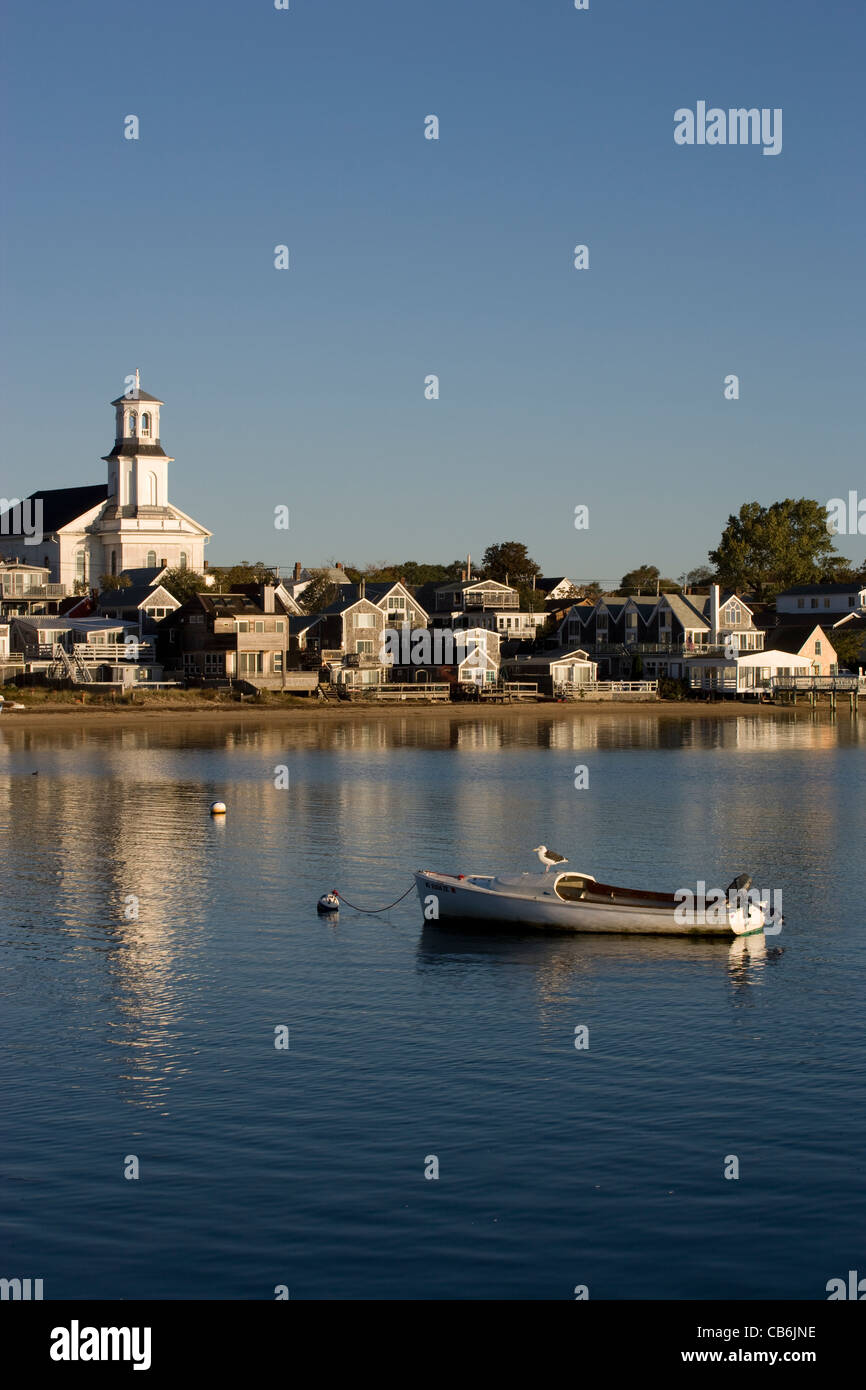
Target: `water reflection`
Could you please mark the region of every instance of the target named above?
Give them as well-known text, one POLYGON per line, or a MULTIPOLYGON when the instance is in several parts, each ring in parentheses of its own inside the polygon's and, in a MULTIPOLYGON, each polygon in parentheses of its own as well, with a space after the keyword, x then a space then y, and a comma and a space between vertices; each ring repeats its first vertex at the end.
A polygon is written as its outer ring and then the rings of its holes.
POLYGON ((560 1004, 588 984, 594 976, 608 975, 612 968, 687 965, 711 969, 730 984, 734 1000, 742 1003, 750 990, 761 983, 765 968, 781 963, 783 948, 769 944, 763 935, 742 938, 652 937, 515 932, 505 929, 481 934, 467 927, 424 924, 417 950, 417 968, 420 974, 462 974, 469 968, 522 968, 534 975, 540 1016, 545 1019, 547 1006, 560 1004))
MULTIPOLYGON (((765 891, 784 890, 786 916, 796 931, 798 899, 827 900, 840 845, 857 829, 852 760, 822 756, 866 743, 864 721, 758 710, 724 715, 563 711, 308 717, 53 726, 41 730, 4 718, 0 731, 0 897, 4 942, 61 991, 80 976, 83 955, 98 961, 96 993, 78 1002, 90 1030, 102 1030, 115 1058, 117 1091, 128 1103, 165 1109, 189 1062, 181 1037, 191 998, 210 989, 217 923, 225 934, 220 947, 234 964, 237 924, 306 922, 319 894, 336 883, 354 900, 373 906, 396 897, 417 864, 461 872, 498 872, 536 866, 520 857, 542 839, 600 878, 669 890, 700 878, 723 885, 745 869, 765 891), (592 793, 575 794, 570 753, 590 753, 592 793), (219 795, 230 803, 226 821, 211 819, 205 808, 219 795), (292 771, 289 792, 277 791, 273 772, 284 764, 292 771)), ((684 965, 725 974, 733 1004, 745 1003, 785 952, 751 937, 728 943, 680 938, 467 936, 427 925, 403 907, 408 931, 420 930, 416 971, 436 976, 503 964, 530 973, 541 1015, 576 986, 617 968, 684 965)), ((354 925, 316 924, 315 945, 303 943, 314 962, 322 941, 352 943, 354 925)))
POLYGON ((824 749, 866 744, 866 721, 841 715, 833 719, 827 711, 812 712, 760 707, 739 712, 693 714, 659 709, 647 714, 598 710, 589 713, 564 706, 551 713, 532 710, 452 714, 446 710, 408 714, 329 713, 315 719, 301 712, 292 715, 221 717, 217 720, 161 719, 124 725, 122 719, 41 729, 32 724, 17 724, 11 715, 0 725, 0 763, 11 751, 41 755, 46 749, 69 752, 109 746, 128 755, 163 749, 200 750, 218 745, 225 750, 272 754, 289 748, 339 752, 381 751, 396 748, 449 749, 474 753, 517 747, 564 749, 670 748, 675 749, 824 749))

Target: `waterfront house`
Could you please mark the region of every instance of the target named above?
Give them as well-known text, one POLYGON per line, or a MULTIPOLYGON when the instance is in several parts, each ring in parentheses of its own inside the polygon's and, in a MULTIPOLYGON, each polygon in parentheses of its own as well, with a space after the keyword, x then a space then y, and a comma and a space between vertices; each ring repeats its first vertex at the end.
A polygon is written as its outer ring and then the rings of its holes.
POLYGON ((7 618, 32 614, 57 615, 61 600, 68 595, 66 585, 52 583, 50 567, 27 563, 13 559, 0 562, 0 616, 7 618))
POLYGON ((799 656, 808 657, 811 663, 811 674, 818 676, 832 676, 838 673, 838 659, 836 650, 826 631, 819 625, 808 627, 800 624, 778 625, 766 634, 767 649, 788 652, 799 656))
POLYGON ((692 691, 744 697, 757 696, 770 689, 772 679, 808 676, 812 675, 812 662, 810 658, 781 650, 767 650, 739 653, 730 657, 717 648, 714 652, 688 657, 685 662, 688 682, 692 691))
POLYGON ((402 581, 372 581, 362 580, 359 585, 343 583, 339 586, 338 599, 356 600, 363 592, 363 596, 378 607, 385 614, 385 628, 400 628, 407 622, 411 628, 428 627, 429 615, 410 588, 402 581))
POLYGON ((239 679, 264 690, 284 688, 289 644, 288 618, 273 608, 273 586, 266 586, 264 607, 257 604, 246 594, 197 593, 160 625, 161 648, 166 664, 183 671, 186 678, 221 681, 239 679))
POLYGON ((452 617, 461 614, 475 614, 488 610, 505 611, 518 610, 520 606, 519 592, 509 585, 491 580, 469 579, 436 586, 435 591, 435 610, 431 616, 436 619, 446 619, 450 623, 452 617))
POLYGON ((581 687, 588 687, 596 683, 598 666, 583 649, 577 648, 571 650, 551 651, 528 654, 517 654, 504 659, 502 665, 502 679, 509 681, 526 682, 538 684, 539 693, 551 696, 578 693, 581 687))
POLYGON ((520 641, 533 641, 539 631, 546 623, 547 615, 544 611, 516 610, 501 611, 496 609, 452 614, 452 626, 454 631, 479 626, 498 633, 503 640, 520 641))
POLYGON ((453 688, 462 685, 492 686, 498 681, 500 669, 500 638, 498 633, 479 626, 461 630, 455 639, 439 629, 431 629, 431 662, 407 664, 395 661, 391 678, 397 683, 449 683, 453 688))
POLYGON ((385 680, 392 659, 385 652, 386 611, 365 594, 365 581, 357 585, 340 586, 337 598, 317 615, 316 640, 322 664, 328 668, 331 682, 336 684, 367 685, 378 684, 385 680))
POLYGON ((806 584, 793 586, 780 593, 776 600, 776 611, 782 621, 788 622, 788 615, 812 615, 815 621, 826 622, 831 615, 834 620, 849 613, 866 611, 866 586, 861 581, 840 583, 806 584))
POLYGON ((160 584, 152 585, 134 585, 105 591, 99 595, 96 606, 97 613, 102 616, 118 618, 137 625, 140 634, 154 632, 158 624, 181 607, 180 602, 160 584))

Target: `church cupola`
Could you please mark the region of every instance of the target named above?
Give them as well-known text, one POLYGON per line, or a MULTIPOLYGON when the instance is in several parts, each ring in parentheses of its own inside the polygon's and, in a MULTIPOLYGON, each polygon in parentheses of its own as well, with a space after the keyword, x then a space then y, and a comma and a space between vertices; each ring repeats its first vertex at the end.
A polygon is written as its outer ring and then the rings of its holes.
POLYGON ((162 449, 160 438, 160 410, 164 402, 141 389, 139 369, 135 371, 134 382, 122 396, 111 402, 115 410, 115 440, 113 450, 103 459, 108 465, 108 503, 135 513, 141 508, 164 508, 168 505, 167 484, 167 464, 173 461, 162 449))

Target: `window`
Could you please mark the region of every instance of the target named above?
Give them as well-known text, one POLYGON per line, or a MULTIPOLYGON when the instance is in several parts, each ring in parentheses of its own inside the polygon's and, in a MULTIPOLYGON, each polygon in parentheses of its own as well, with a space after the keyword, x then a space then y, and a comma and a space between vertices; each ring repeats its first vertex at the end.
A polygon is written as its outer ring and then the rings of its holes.
POLYGON ((146 563, 146 568, 156 568, 156 553, 154 549, 147 552, 146 563))
POLYGON ((276 651, 272 654, 273 662, 273 672, 278 674, 283 672, 283 653, 280 651, 276 651))
POLYGON ((803 609, 805 604, 804 598, 798 598, 797 605, 798 609, 803 609))
POLYGON ((111 551, 110 571, 113 576, 117 574, 117 555, 115 550, 111 551))
POLYGON ((239 655, 239 668, 240 674, 260 674, 263 672, 264 660, 264 653, 260 652, 241 652, 239 655))
POLYGON ((850 595, 848 599, 848 606, 853 608, 855 605, 855 595, 850 595))
POLYGON ((355 620, 355 625, 360 628, 369 628, 375 626, 375 615, 370 613, 361 613, 356 615, 355 620))
POLYGON ((136 434, 136 412, 130 412, 128 418, 128 424, 129 436, 132 437, 136 434))
POLYGON ((815 640, 815 655, 818 656, 822 655, 822 644, 820 640, 815 640))
POLYGON ((225 657, 223 653, 208 652, 204 654, 204 667, 206 675, 217 675, 223 673, 225 669, 225 657))
POLYGON ((374 642, 366 639, 356 640, 356 652, 362 654, 372 655, 374 648, 374 642))
POLYGON ((284 621, 281 619, 277 619, 275 623, 275 631, 280 633, 284 632, 284 621))
POLYGON ((187 568, 188 560, 187 553, 182 551, 180 554, 179 566, 182 570, 187 568))
POLYGON ((83 582, 85 578, 85 554, 83 550, 76 553, 76 581, 83 582))
POLYGON ((245 633, 249 631, 249 622, 246 620, 237 620, 237 629, 238 633, 245 633))
POLYGON ((141 435, 150 435, 150 417, 148 413, 143 413, 141 417, 141 435))
POLYGON ((149 472, 147 480, 148 486, 148 505, 154 506, 158 505, 158 490, 157 477, 154 472, 149 472))
POLYGON ((264 620, 256 620, 254 624, 254 631, 257 633, 264 633, 265 627, 264 620))
POLYGON ((825 609, 829 609, 830 607, 830 599, 825 597, 824 601, 824 605, 825 609))
POLYGON ((817 598, 811 598, 811 608, 816 609, 819 605, 817 598))

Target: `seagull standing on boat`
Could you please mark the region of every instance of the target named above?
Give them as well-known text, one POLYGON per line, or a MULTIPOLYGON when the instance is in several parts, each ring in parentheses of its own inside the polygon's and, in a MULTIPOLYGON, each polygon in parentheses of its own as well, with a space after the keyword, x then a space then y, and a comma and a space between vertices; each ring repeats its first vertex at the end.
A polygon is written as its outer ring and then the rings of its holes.
POLYGON ((568 862, 566 858, 542 845, 534 849, 541 863, 545 865, 545 872, 555 865, 564 864, 568 862))

